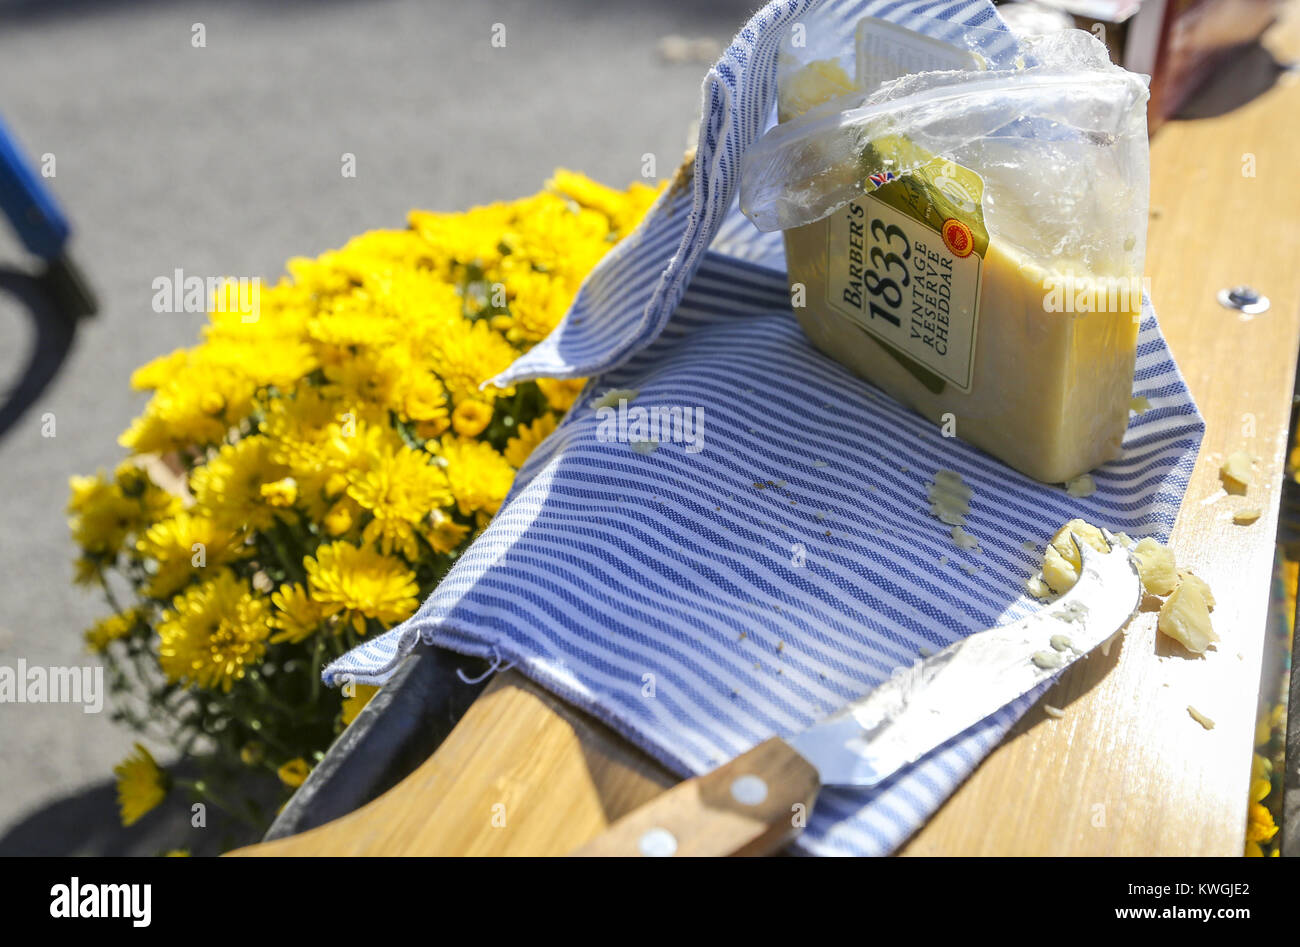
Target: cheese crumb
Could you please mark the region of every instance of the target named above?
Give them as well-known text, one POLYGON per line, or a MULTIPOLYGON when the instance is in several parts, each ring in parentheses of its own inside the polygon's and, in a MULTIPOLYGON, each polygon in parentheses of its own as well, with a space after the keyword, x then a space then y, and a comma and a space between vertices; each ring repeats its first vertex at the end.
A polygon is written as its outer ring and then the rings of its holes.
POLYGON ((1130 398, 1130 410, 1140 414, 1144 413, 1151 408, 1149 400, 1143 396, 1135 396, 1130 398))
POLYGON ((1064 711, 1061 709, 1051 705, 1043 704, 1043 710, 1047 715, 1056 719, 1060 719, 1064 717, 1064 711))
POLYGON ((1253 523, 1259 519, 1262 514, 1262 510, 1257 507, 1249 507, 1235 511, 1233 515, 1233 523, 1239 525, 1248 525, 1253 523))
POLYGON ((967 550, 974 550, 979 548, 978 541, 964 530, 960 525, 954 525, 952 532, 952 538, 954 542, 960 549, 967 550))
POLYGON ((1215 721, 1199 711, 1191 705, 1187 705, 1187 710, 1190 716, 1206 730, 1211 730, 1215 728, 1215 721))
POLYGON ((1101 552, 1107 552, 1109 547, 1100 529, 1078 518, 1068 521, 1055 535, 1046 549, 1042 573, 1047 585, 1058 594, 1064 593, 1077 582, 1081 567, 1080 555, 1071 538, 1071 533, 1077 533, 1081 540, 1101 552))
POLYGON ((642 441, 629 441, 632 450, 639 454, 646 455, 652 453, 659 447, 658 441, 648 440, 642 441))
POLYGON ((1211 625, 1208 607, 1198 585, 1191 583, 1181 583, 1163 604, 1160 610, 1157 625, 1159 631, 1180 642, 1188 650, 1197 654, 1204 653, 1211 644, 1219 640, 1211 625))
POLYGON ((1215 604, 1215 599, 1207 582, 1198 576, 1187 570, 1179 570, 1179 584, 1190 584, 1198 589, 1209 611, 1213 611, 1215 604))
POLYGON ((630 403, 640 394, 638 389, 610 389, 592 403, 591 407, 594 411, 606 407, 616 407, 620 401, 625 400, 630 403))
POLYGON ((1252 471, 1253 457, 1244 451, 1237 451, 1229 456, 1220 467, 1220 476, 1226 491, 1231 494, 1240 495, 1245 495, 1252 482, 1252 471))
POLYGON ((1148 592, 1163 597, 1173 592, 1178 582, 1178 574, 1173 552, 1150 538, 1145 538, 1138 542, 1133 551, 1143 586, 1148 592))
POLYGON ((1064 662, 1064 657, 1060 652, 1052 651, 1038 651, 1033 654, 1031 658, 1033 664, 1041 669, 1048 670, 1060 667, 1064 662))
POLYGON ((1073 497, 1082 498, 1090 496, 1096 492, 1096 485, 1093 477, 1087 473, 1066 482, 1065 486, 1068 494, 1073 497))
POLYGON ((972 488, 962 481, 960 474, 950 470, 938 470, 934 476, 934 482, 927 485, 927 496, 930 502, 930 512, 942 522, 954 526, 964 525, 966 515, 970 512, 969 502, 973 494, 972 488))
POLYGON ((1048 598, 1052 595, 1052 591, 1043 580, 1042 572, 1036 574, 1026 581, 1026 588, 1031 595, 1037 598, 1043 599, 1048 598))

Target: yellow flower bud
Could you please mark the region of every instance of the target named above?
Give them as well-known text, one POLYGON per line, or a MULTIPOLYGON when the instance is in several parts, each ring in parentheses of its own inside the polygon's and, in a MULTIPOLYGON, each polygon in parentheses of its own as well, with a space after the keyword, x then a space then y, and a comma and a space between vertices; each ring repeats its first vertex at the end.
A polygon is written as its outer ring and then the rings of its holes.
POLYGON ((286 763, 279 768, 277 773, 281 781, 286 785, 292 788, 296 788, 302 785, 311 771, 311 767, 304 759, 300 757, 286 763))
POLYGON ((457 434, 468 437, 476 436, 486 429, 492 419, 493 411, 491 407, 475 400, 465 400, 456 406, 452 419, 452 425, 457 434))
POLYGON ((341 501, 333 506, 324 518, 324 524, 329 534, 335 537, 343 535, 351 529, 354 522, 354 513, 349 502, 341 501))
POLYGON ((325 483, 324 490, 325 496, 332 499, 340 495, 347 489, 348 483, 348 479, 345 474, 336 472, 330 475, 325 483))
POLYGON ((202 394, 199 401, 200 409, 206 414, 215 416, 221 414, 224 410, 226 406, 225 398, 218 392, 214 391, 207 391, 202 394))

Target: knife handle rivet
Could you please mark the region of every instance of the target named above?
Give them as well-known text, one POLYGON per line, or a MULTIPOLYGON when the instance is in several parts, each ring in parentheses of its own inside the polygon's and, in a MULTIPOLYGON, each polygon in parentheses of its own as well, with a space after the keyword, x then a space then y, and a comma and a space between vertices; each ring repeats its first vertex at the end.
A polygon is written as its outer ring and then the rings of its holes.
POLYGON ((754 806, 761 804, 767 797, 768 788, 766 783, 761 777, 754 775, 745 775, 736 779, 731 786, 731 793, 734 799, 743 805, 754 806))
POLYGON ((677 849, 677 841, 670 831, 657 827, 648 830, 639 838, 638 847, 642 856, 649 857, 666 857, 674 855, 677 849))

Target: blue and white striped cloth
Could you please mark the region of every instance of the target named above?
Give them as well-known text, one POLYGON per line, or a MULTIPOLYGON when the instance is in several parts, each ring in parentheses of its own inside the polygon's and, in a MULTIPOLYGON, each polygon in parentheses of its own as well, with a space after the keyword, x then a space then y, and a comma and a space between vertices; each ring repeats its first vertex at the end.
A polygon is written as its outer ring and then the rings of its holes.
MULTIPOLYGON (((772 735, 796 733, 932 650, 1037 607, 1023 589, 1042 558, 1021 543, 1040 543, 1074 515, 1133 534, 1169 537, 1204 427, 1148 306, 1142 316, 1135 388, 1153 407, 1132 419, 1122 458, 1096 471, 1097 493, 1081 500, 1023 477, 902 407, 809 346, 791 312, 779 236, 759 234, 734 208, 740 154, 764 127, 775 93, 775 53, 782 31, 820 5, 806 0, 779 0, 757 13, 709 76, 692 196, 666 194, 639 229, 592 273, 564 324, 499 379, 598 374, 568 416, 524 466, 504 507, 413 618, 328 666, 325 682, 383 683, 420 640, 507 663, 605 722, 680 774, 702 773, 772 735), (597 397, 608 388, 639 390, 632 407, 703 409, 702 449, 667 441, 648 454, 598 437, 597 397), (956 470, 975 488, 967 528, 981 549, 963 553, 928 509, 925 484, 940 467, 956 470)), ((814 854, 886 854, 923 824, 1040 694, 1031 694, 1005 708, 874 791, 826 789, 797 845, 814 854)), ((871 13, 903 23, 918 13, 995 27, 1000 23, 985 0, 944 3, 880 2, 835 5, 846 24, 871 13)))

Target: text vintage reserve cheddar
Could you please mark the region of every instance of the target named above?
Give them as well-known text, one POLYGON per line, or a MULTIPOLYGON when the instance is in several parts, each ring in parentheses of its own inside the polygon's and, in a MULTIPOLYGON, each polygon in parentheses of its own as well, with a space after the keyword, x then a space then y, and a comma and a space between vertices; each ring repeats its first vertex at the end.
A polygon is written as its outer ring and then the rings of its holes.
POLYGON ((826 303, 872 335, 904 364, 911 363, 919 380, 932 373, 965 393, 971 390, 979 307, 982 259, 988 240, 978 209, 983 184, 977 175, 950 162, 937 161, 903 179, 888 181, 878 191, 838 209, 827 229, 829 266, 826 303))

